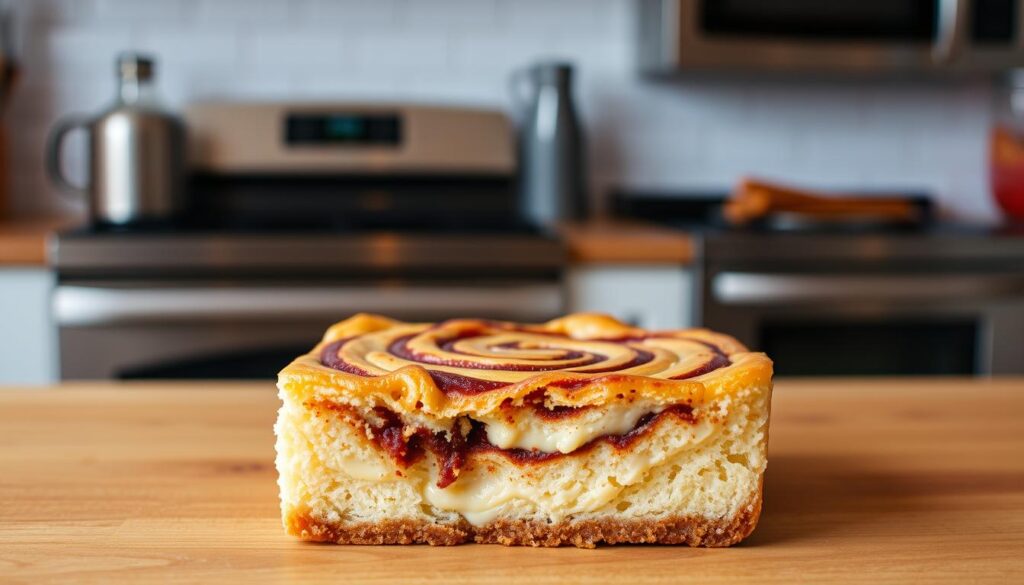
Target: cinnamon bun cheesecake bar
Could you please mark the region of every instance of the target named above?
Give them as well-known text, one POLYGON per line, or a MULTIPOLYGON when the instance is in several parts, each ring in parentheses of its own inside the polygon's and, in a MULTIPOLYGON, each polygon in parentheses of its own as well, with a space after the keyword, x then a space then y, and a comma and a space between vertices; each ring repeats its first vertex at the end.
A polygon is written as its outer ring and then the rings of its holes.
POLYGON ((755 528, 761 507, 761 484, 765 465, 773 364, 764 354, 751 352, 730 337, 705 330, 647 331, 627 326, 607 316, 578 314, 537 325, 467 319, 432 324, 400 322, 374 315, 358 315, 331 327, 317 346, 279 373, 281 407, 275 429, 282 515, 287 532, 305 540, 363 544, 425 543, 447 545, 473 541, 514 545, 591 547, 599 543, 683 543, 695 546, 727 546, 742 540, 755 528))

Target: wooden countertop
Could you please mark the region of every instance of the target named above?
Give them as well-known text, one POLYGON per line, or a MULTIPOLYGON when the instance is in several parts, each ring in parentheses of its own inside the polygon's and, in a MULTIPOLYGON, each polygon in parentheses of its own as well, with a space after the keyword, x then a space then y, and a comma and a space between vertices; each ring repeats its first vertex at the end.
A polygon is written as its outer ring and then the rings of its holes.
POLYGON ((42 217, 38 218, 8 219, 0 220, 0 267, 9 266, 42 266, 46 264, 46 242, 49 234, 58 229, 72 225, 77 221, 75 219, 64 217, 42 217))
POLYGON ((278 516, 271 427, 278 404, 272 383, 229 384, 199 383, 74 385, 58 389, 0 390, 0 582, 123 581, 279 582, 480 583, 674 583, 687 578, 703 583, 880 582, 938 581, 1007 583, 1024 581, 1024 378, 990 381, 911 380, 779 381, 774 398, 764 514, 752 538, 732 549, 638 546, 591 550, 506 548, 490 544, 452 547, 342 547, 301 543, 283 534, 278 516))
POLYGON ((682 265, 692 263, 697 255, 693 238, 685 232, 651 224, 621 220, 595 220, 586 222, 561 224, 560 231, 569 250, 570 262, 577 264, 669 264, 682 265))

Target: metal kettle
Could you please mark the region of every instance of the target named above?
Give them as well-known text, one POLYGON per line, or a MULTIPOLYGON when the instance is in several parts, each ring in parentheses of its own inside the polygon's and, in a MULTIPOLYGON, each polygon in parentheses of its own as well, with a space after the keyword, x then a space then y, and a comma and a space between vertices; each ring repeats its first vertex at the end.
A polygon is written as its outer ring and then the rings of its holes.
POLYGON ((119 95, 114 105, 96 117, 72 116, 59 121, 52 130, 47 147, 47 171, 52 181, 64 192, 85 196, 88 201, 89 216, 94 224, 126 225, 135 223, 168 222, 179 216, 183 209, 184 158, 185 132, 182 121, 162 108, 155 96, 152 59, 134 54, 126 54, 118 57, 119 95), (89 134, 89 179, 85 186, 74 185, 62 172, 61 148, 66 134, 77 128, 84 128, 89 134))
POLYGON ((520 199, 522 216, 531 223, 546 224, 561 220, 584 218, 587 210, 584 161, 584 142, 571 91, 572 67, 565 63, 543 62, 513 76, 513 90, 526 85, 529 97, 523 99, 525 112, 520 137, 520 199))

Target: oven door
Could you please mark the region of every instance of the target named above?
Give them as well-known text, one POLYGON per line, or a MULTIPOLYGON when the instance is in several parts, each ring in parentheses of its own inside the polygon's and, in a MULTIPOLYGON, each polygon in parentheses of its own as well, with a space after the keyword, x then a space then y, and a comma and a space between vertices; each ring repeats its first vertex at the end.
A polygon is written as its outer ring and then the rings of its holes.
POLYGON ((959 375, 1024 373, 1024 276, 1017 274, 924 274, 920 275, 767 273, 740 271, 725 271, 711 274, 705 292, 704 325, 729 332, 751 347, 771 355, 778 375, 959 375))
POLYGON ((730 69, 791 71, 895 73, 917 71, 987 70, 996 71, 1020 66, 1024 62, 1021 41, 1021 17, 1018 0, 862 0, 855 2, 825 2, 817 0, 646 0, 641 11, 641 53, 649 72, 730 69))
POLYGON ((291 286, 133 283, 119 284, 85 282, 58 286, 54 294, 54 313, 59 329, 61 379, 104 378, 271 378, 296 356, 308 352, 330 324, 358 312, 379 313, 410 321, 429 321, 466 315, 524 321, 542 321, 559 315, 564 310, 563 288, 556 282, 532 281, 433 283, 383 283, 354 286, 291 286))

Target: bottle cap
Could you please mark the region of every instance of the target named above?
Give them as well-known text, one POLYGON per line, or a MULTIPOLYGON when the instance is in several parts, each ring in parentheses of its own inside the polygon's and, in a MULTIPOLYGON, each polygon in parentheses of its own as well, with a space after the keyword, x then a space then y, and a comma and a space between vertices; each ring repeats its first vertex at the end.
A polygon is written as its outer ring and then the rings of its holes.
POLYGON ((123 79, 134 79, 142 81, 150 80, 153 76, 154 68, 154 61, 150 56, 137 53, 121 53, 117 59, 117 69, 119 76, 123 79))

